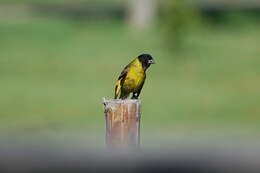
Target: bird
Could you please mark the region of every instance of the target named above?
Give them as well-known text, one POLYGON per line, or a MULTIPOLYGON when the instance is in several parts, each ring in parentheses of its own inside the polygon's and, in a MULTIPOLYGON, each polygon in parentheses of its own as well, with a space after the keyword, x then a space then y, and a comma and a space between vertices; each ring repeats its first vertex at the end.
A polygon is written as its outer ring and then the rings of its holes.
POLYGON ((151 64, 155 64, 155 60, 153 58, 150 54, 141 54, 127 65, 123 70, 117 80, 115 90, 115 94, 114 98, 117 99, 117 98, 122 99, 127 99, 132 92, 132 96, 131 99, 138 99, 139 96, 143 87, 146 77, 146 71, 150 66, 151 64))

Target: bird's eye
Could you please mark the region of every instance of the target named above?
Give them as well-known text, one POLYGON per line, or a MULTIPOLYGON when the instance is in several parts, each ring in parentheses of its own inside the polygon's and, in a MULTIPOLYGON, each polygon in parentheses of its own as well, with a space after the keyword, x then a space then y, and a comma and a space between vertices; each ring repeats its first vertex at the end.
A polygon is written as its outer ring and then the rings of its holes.
POLYGON ((151 64, 155 64, 155 61, 152 59, 151 59, 147 61, 149 62, 147 63, 151 64))

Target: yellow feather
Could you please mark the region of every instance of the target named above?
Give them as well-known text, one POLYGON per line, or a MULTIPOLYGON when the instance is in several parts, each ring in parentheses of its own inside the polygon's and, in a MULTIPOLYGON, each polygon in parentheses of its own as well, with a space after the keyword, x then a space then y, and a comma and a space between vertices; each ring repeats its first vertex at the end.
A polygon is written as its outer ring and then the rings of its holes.
POLYGON ((139 88, 143 82, 145 77, 145 73, 141 63, 138 59, 135 59, 131 64, 125 80, 124 82, 124 86, 122 86, 124 89, 129 91, 130 92, 136 92, 139 88))
POLYGON ((124 70, 128 70, 127 71, 123 71, 121 74, 125 72, 125 76, 121 78, 118 80, 117 81, 115 89, 115 98, 116 100, 119 96, 120 93, 120 98, 123 99, 127 98, 129 94, 133 92, 138 92, 140 88, 141 89, 145 79, 145 70, 144 70, 141 62, 140 62, 138 58, 134 59, 124 70), (121 80, 124 80, 122 87, 121 85, 121 80))
POLYGON ((115 92, 115 99, 118 97, 121 89, 121 83, 120 85, 121 80, 118 80, 116 85, 115 92))

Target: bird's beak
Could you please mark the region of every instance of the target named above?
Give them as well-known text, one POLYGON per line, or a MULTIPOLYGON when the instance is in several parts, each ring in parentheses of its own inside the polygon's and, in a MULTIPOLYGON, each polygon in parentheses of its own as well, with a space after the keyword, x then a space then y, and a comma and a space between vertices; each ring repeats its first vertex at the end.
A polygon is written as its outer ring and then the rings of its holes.
POLYGON ((147 62, 150 64, 156 64, 154 60, 152 59, 147 62))

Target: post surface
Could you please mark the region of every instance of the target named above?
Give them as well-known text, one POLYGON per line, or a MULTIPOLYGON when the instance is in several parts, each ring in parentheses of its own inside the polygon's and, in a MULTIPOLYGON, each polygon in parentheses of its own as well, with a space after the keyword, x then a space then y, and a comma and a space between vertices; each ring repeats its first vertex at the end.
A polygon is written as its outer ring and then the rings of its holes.
POLYGON ((140 100, 136 100, 130 99, 123 100, 117 99, 118 100, 113 99, 109 99, 109 100, 104 99, 105 112, 106 126, 106 142, 108 147, 119 148, 132 147, 139 147, 140 145, 140 120, 141 114, 140 107, 141 105, 140 100))

